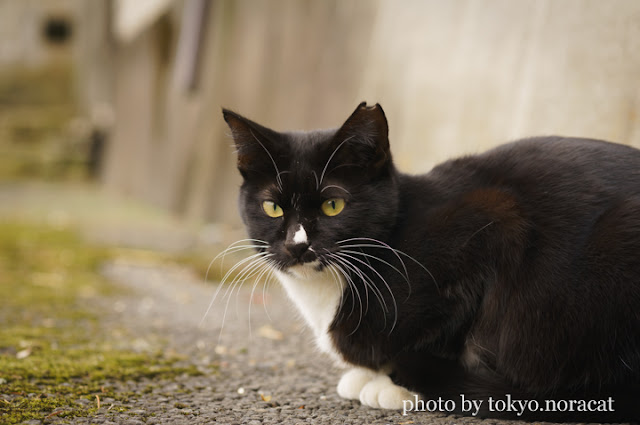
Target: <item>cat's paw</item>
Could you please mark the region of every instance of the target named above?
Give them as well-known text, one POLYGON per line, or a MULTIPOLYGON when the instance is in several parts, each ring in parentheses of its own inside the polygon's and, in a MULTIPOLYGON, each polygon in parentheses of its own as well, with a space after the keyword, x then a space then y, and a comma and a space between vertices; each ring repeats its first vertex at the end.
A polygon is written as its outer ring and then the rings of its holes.
POLYGON ((394 384, 389 376, 385 375, 378 375, 377 377, 365 384, 360 393, 359 398, 362 404, 375 408, 394 409, 398 410, 403 408, 403 400, 413 400, 416 395, 403 387, 394 384))
POLYGON ((340 396, 347 399, 358 399, 363 388, 366 384, 378 376, 378 374, 372 370, 361 368, 353 368, 342 375, 337 387, 337 391, 340 396))

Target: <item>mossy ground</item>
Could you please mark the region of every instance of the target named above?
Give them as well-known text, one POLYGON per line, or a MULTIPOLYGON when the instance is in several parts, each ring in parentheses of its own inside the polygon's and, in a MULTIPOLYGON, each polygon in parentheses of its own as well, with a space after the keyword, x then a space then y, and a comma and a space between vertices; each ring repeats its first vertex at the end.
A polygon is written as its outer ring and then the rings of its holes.
POLYGON ((47 226, 3 221, 0 225, 0 288, 2 292, 0 314, 0 423, 14 424, 33 419, 49 421, 78 416, 90 416, 100 408, 119 410, 118 401, 125 401, 129 394, 117 390, 113 383, 140 380, 146 378, 169 379, 185 373, 198 374, 197 370, 174 356, 168 357, 160 353, 137 352, 120 348, 105 328, 97 301, 114 295, 118 290, 103 281, 98 272, 99 265, 113 254, 107 249, 87 245, 71 231, 47 226), (111 406, 99 401, 112 399, 111 406))

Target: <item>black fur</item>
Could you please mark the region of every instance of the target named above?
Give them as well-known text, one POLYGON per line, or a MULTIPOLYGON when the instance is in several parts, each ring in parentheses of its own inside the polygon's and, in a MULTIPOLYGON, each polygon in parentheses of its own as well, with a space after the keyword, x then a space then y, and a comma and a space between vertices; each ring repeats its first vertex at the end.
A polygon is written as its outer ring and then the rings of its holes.
POLYGON ((387 122, 381 107, 361 104, 340 129, 301 133, 277 133, 224 109, 238 149, 238 166, 244 177, 239 206, 250 237, 270 242, 269 251, 280 268, 318 259, 325 266, 350 243, 357 245, 360 273, 349 273, 357 292, 347 288, 330 329, 336 347, 347 362, 374 369, 392 366, 394 382, 431 398, 459 400, 460 394, 485 401, 480 416, 533 420, 580 421, 638 421, 640 412, 640 151, 626 146, 595 140, 554 137, 534 138, 503 145, 488 152, 443 163, 425 175, 415 176, 399 173, 393 165, 387 135, 387 122), (504 400, 506 393, 517 399, 614 399, 614 412, 525 412, 523 416, 486 410, 488 397, 504 400), (294 256, 285 246, 298 222, 304 225, 313 249, 294 256), (318 208, 325 199, 346 198, 346 209, 336 217, 325 217, 318 208), (277 202, 286 213, 280 219, 267 218, 260 206, 265 199, 277 202), (375 284, 379 292, 366 287, 366 278, 375 284))

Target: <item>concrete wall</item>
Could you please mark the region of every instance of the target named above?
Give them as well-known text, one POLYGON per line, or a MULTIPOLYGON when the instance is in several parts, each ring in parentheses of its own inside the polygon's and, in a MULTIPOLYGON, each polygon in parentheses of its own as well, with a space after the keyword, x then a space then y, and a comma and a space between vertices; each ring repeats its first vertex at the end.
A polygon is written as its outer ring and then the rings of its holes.
POLYGON ((599 1, 595 0, 490 0, 422 1, 404 0, 400 8, 395 2, 382 1, 376 22, 365 80, 360 92, 362 97, 382 100, 388 111, 398 159, 410 170, 421 170, 460 152, 474 152, 510 139, 536 135, 558 134, 608 139, 640 147, 640 2, 632 0, 599 1))
POLYGON ((69 61, 71 53, 70 43, 58 44, 48 42, 44 35, 44 28, 48 18, 64 18, 70 23, 72 32, 76 19, 76 0, 0 0, 0 68, 35 68, 69 61))
POLYGON ((110 145, 104 182, 113 189, 152 201, 190 217, 238 225, 235 198, 240 181, 234 168, 233 145, 219 111, 226 106, 278 130, 339 126, 361 99, 382 104, 389 119, 392 144, 399 167, 412 172, 425 171, 435 163, 457 154, 479 151, 511 139, 534 135, 557 134, 603 138, 640 147, 640 3, 636 0, 448 0, 326 0, 219 0, 210 2, 197 60, 198 74, 190 87, 174 76, 180 72, 180 40, 190 2, 176 2, 169 15, 129 43, 116 46, 115 94, 116 128, 110 145))

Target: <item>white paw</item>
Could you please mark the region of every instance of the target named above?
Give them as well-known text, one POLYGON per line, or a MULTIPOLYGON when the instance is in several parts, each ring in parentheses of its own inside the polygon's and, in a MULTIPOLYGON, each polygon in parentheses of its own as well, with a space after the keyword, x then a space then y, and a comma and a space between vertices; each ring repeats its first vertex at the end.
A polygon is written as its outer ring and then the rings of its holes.
POLYGON ((359 397, 362 404, 375 408, 394 409, 398 410, 403 408, 403 400, 414 400, 414 394, 402 387, 394 384, 388 375, 378 375, 377 377, 366 384, 361 391, 359 397))
POLYGON ((337 391, 340 396, 347 399, 358 399, 363 388, 367 383, 378 376, 378 374, 372 370, 361 368, 353 368, 342 375, 337 387, 337 391))

